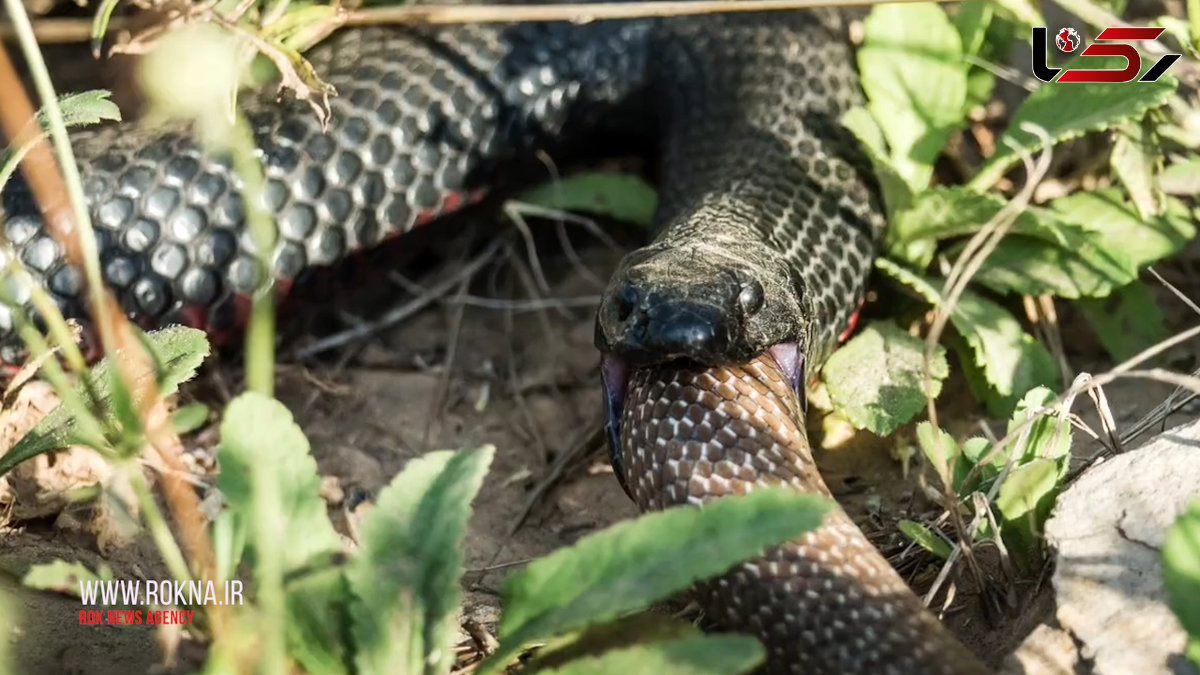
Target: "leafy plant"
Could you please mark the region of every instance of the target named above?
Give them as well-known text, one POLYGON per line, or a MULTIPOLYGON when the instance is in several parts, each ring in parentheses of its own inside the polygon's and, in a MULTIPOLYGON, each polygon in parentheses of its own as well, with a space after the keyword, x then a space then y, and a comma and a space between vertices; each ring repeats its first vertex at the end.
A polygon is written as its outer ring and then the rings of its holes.
MULTIPOLYGON (((462 545, 474 500, 495 448, 435 452, 416 458, 382 490, 375 505, 362 519, 357 550, 347 553, 325 514, 316 467, 305 438, 282 403, 251 391, 236 398, 226 410, 220 433, 221 488, 228 505, 212 525, 214 540, 226 529, 240 545, 225 548, 217 567, 228 572, 248 567, 255 585, 246 605, 234 607, 233 625, 256 626, 253 632, 213 642, 209 659, 211 671, 240 661, 246 651, 270 672, 284 672, 292 659, 313 673, 449 673, 453 665, 452 630, 461 595, 462 545)), ((564 661, 548 672, 595 672, 618 663, 634 673, 658 673, 670 661, 669 672, 716 674, 746 673, 761 663, 766 653, 752 637, 691 635, 686 624, 670 630, 670 640, 610 646, 597 638, 597 628, 611 630, 625 617, 761 552, 764 548, 798 536, 818 526, 829 505, 825 499, 782 489, 763 489, 701 509, 681 508, 650 514, 591 535, 512 574, 504 585, 499 650, 480 666, 479 673, 495 672, 532 644, 557 638, 559 655, 569 648, 582 656, 564 661)), ((26 576, 26 583, 41 588, 71 588, 79 578, 98 578, 77 564, 56 563, 40 566, 26 576)))
POLYGON ((1164 583, 1171 607, 1188 635, 1188 643, 1185 649, 1185 655, 1195 666, 1200 667, 1200 608, 1196 601, 1200 594, 1200 500, 1193 500, 1178 517, 1173 525, 1167 532, 1162 551, 1164 566, 1164 583))

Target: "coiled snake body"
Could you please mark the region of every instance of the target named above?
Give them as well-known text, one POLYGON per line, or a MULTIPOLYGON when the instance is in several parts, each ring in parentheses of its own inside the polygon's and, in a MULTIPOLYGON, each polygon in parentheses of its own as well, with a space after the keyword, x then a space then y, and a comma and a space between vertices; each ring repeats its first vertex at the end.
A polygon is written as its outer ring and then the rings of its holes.
MULTIPOLYGON (((884 222, 869 166, 837 119, 862 99, 840 15, 831 11, 789 11, 650 20, 342 30, 309 53, 318 72, 338 90, 327 132, 304 105, 279 105, 270 91, 246 103, 268 180, 265 198, 280 227, 270 271, 284 285, 306 271, 409 230, 509 182, 539 149, 560 157, 617 139, 658 142, 662 188, 653 242, 623 259, 598 310, 597 330, 617 475, 643 510, 697 502, 772 482, 829 494, 813 464, 801 420, 805 365, 820 366, 856 310, 884 222)), ((78 132, 73 141, 98 233, 104 277, 131 316, 146 326, 185 322, 219 335, 237 327, 261 275, 245 232, 242 196, 228 159, 204 152, 185 130, 151 132, 124 125, 78 132)), ((934 619, 843 512, 812 534, 769 552, 698 589, 715 616, 734 629, 753 631, 767 644, 771 671, 805 673, 974 673, 986 671, 934 619)), ((25 265, 71 317, 83 317, 81 275, 65 263, 25 186, 18 179, 3 192, 4 234, 25 265)), ((0 306, 0 364, 22 358, 10 311, 0 306)), ((28 286, 8 280, 19 301, 28 302, 28 286)))

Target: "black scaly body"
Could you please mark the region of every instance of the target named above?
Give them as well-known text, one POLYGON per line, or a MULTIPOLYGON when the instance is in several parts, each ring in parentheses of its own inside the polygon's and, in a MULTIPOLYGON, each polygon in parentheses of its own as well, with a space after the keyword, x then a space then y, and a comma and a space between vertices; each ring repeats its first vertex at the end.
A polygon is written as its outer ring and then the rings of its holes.
MULTIPOLYGON (((819 367, 858 305, 884 219, 864 159, 837 120, 862 99, 840 17, 836 13, 791 11, 648 20, 343 30, 309 52, 317 71, 338 90, 327 132, 303 104, 278 105, 272 92, 242 97, 266 167, 268 205, 279 223, 280 237, 271 257, 273 274, 285 285, 311 267, 325 265, 449 212, 510 180, 538 149, 562 157, 581 147, 607 146, 609 138, 656 139, 661 146, 661 199, 654 242, 623 261, 597 318, 597 345, 607 354, 636 366, 682 356, 705 362, 744 362, 778 344, 793 344, 810 365, 819 367)), ((185 133, 149 132, 128 124, 74 133, 74 145, 100 242, 103 275, 132 317, 147 327, 180 321, 223 335, 237 328, 259 275, 243 225, 243 205, 228 160, 204 153, 185 133)), ((38 282, 48 288, 69 317, 84 317, 79 277, 47 234, 28 191, 18 177, 3 191, 4 235, 38 282)), ((8 310, 0 307, 0 364, 17 362, 23 354, 8 310)), ((933 621, 911 644, 923 653, 962 649, 933 621)), ((772 671, 801 671, 794 654, 772 654, 772 671)), ((761 613, 786 612, 788 598, 773 596, 761 613)), ((845 652, 846 642, 812 646, 845 652)), ((746 588, 745 598, 762 598, 762 589, 746 588)), ((888 672, 915 675, 923 670, 899 667, 888 672)), ((9 280, 23 302, 28 290, 9 280)), ((895 664, 924 662, 896 655, 895 664)), ((761 624, 732 627, 762 631, 761 624)))

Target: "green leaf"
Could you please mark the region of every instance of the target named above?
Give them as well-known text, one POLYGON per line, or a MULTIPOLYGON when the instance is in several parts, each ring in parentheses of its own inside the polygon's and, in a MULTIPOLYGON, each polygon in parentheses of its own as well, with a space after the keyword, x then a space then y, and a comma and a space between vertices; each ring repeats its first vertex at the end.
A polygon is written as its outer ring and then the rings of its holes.
POLYGON ((1171 195, 1188 196, 1200 194, 1200 157, 1191 155, 1187 159, 1168 165, 1159 177, 1159 184, 1164 193, 1171 195))
POLYGON ((997 494, 996 506, 1004 521, 1000 528, 1015 560, 1024 567, 1037 549, 1038 533, 1053 503, 1053 498, 1057 490, 1059 475, 1058 464, 1052 459, 1037 459, 1027 464, 1014 468, 1003 481, 997 494))
POLYGON ((719 499, 701 509, 682 507, 644 515, 633 521, 621 522, 535 562, 507 579, 501 592, 505 612, 499 628, 500 648, 475 671, 480 675, 495 672, 528 643, 608 620, 683 590, 699 580, 711 578, 773 546, 817 528, 832 503, 813 494, 800 494, 781 488, 765 488, 746 495, 719 499))
MULTIPOLYGON (((121 117, 120 111, 111 100, 111 92, 107 90, 89 90, 84 92, 61 95, 58 100, 65 126, 69 128, 97 124, 104 121, 119 121, 121 117)), ((5 185, 20 162, 44 134, 40 132, 19 147, 7 147, 0 156, 0 188, 5 185)), ((43 130, 46 125, 45 113, 43 108, 37 112, 37 120, 43 130)))
POLYGON ((941 467, 945 467, 948 472, 951 483, 950 488, 956 493, 961 493, 962 482, 970 468, 968 464, 964 462, 962 452, 951 434, 943 430, 935 434, 935 428, 929 421, 922 421, 917 427, 916 431, 919 445, 932 466, 940 473, 941 467))
POLYGON ((1110 157, 1110 165, 1116 177, 1121 181, 1141 218, 1147 220, 1162 214, 1166 209, 1165 196, 1158 183, 1158 175, 1162 167, 1162 151, 1148 115, 1145 119, 1124 125, 1117 131, 1110 157))
MULTIPOLYGON (((992 395, 987 397, 988 409, 993 415, 1007 417, 1022 393, 1040 385, 1058 388, 1059 372, 1050 353, 1030 335, 1023 330, 1019 322, 1001 306, 971 291, 964 291, 950 315, 950 320, 969 348, 974 364, 989 386, 992 395)), ((875 265, 891 277, 910 287, 932 304, 941 303, 942 293, 932 281, 915 275, 886 258, 878 258, 875 265)))
POLYGON ((181 435, 189 433, 198 429, 206 423, 209 415, 209 409, 205 404, 197 402, 182 406, 175 411, 171 417, 173 427, 176 433, 181 435))
POLYGON ((523 672, 538 673, 550 668, 556 668, 581 658, 597 656, 613 650, 644 645, 652 643, 699 637, 704 634, 696 625, 682 619, 651 611, 645 611, 628 615, 610 622, 600 624, 550 640, 538 648, 524 664, 523 672))
MULTIPOLYGON (((157 365, 158 388, 160 396, 167 397, 176 392, 180 384, 192 378, 209 352, 209 345, 204 332, 190 328, 176 326, 147 334, 145 343, 157 365)), ((60 404, 46 416, 0 459, 0 476, 6 474, 23 461, 39 455, 82 443, 84 439, 76 431, 76 422, 66 407, 60 404)), ((105 420, 111 423, 114 418, 110 404, 112 395, 109 386, 113 372, 112 357, 107 355, 85 375, 98 393, 105 420)), ((84 384, 80 383, 74 388, 86 400, 84 384)), ((146 378, 155 373, 145 373, 146 378)))
POLYGON ((1084 297, 1102 297, 1135 280, 1137 273, 1130 260, 1119 250, 1101 248, 1087 236, 1080 236, 1077 230, 1063 228, 1059 231, 1077 244, 1073 247, 1051 245, 1036 238, 1020 235, 1007 235, 981 264, 973 280, 1001 293, 1013 293, 1032 296, 1047 294, 1069 299, 1084 297))
MULTIPOLYGON (((995 154, 989 159, 970 182, 970 188, 982 191, 991 186, 1020 160, 1021 154, 1009 142, 1031 154, 1043 148, 1043 142, 1038 136, 1022 129, 1021 124, 1030 123, 1043 127, 1053 144, 1080 137, 1089 132, 1106 130, 1142 118, 1147 111, 1162 106, 1174 92, 1177 83, 1169 74, 1156 81, 1133 85, 1122 83, 1099 83, 1077 86, 1043 83, 1015 111, 1006 130, 997 141, 995 154)), ((1089 68, 1100 60, 1089 56, 1086 62, 1089 68)), ((1075 68, 1081 66, 1073 60, 1075 68)))
MULTIPOLYGON (((333 572, 333 557, 342 552, 342 544, 327 516, 325 502, 320 496, 320 481, 307 439, 295 423, 289 410, 278 401, 252 391, 236 397, 227 408, 220 429, 221 442, 216 455, 222 469, 217 484, 226 497, 229 509, 251 534, 246 543, 246 553, 254 565, 256 578, 263 584, 265 565, 279 568, 284 577, 294 577, 284 590, 288 621, 270 630, 284 630, 291 654, 311 672, 331 673, 343 670, 346 648, 343 639, 345 590, 341 575, 333 572)), ((260 596, 278 590, 259 588, 260 596)))
MULTIPOLYGON (((1051 294, 1069 298, 1102 296, 1136 278, 1137 268, 1120 247, 1096 230, 1066 222, 1058 213, 1044 209, 1027 207, 1016 214, 1008 233, 980 267, 974 279, 1001 293, 1013 292, 1030 295, 1051 294)), ((1007 202, 992 194, 980 193, 961 187, 933 187, 916 196, 911 208, 893 218, 892 241, 942 240, 974 234, 999 217, 1007 202)), ((962 251, 963 244, 949 251, 952 256, 962 251)))
POLYGON ((544 208, 562 211, 583 212, 612 218, 616 220, 646 226, 651 226, 657 205, 657 192, 638 176, 616 172, 587 172, 550 182, 526 191, 517 197, 517 201, 533 204, 544 208))
POLYGON ((1126 200, 1118 188, 1106 188, 1099 190, 1079 192, 1052 201, 1049 206, 1066 223, 1089 230, 1100 247, 1111 254, 1118 252, 1127 258, 1136 269, 1177 253, 1195 236, 1196 230, 1186 206, 1174 199, 1167 200, 1167 211, 1162 217, 1144 220, 1126 200))
POLYGON ((1149 288, 1138 280, 1117 290, 1105 298, 1083 298, 1077 304, 1083 315, 1095 331, 1101 343, 1115 362, 1120 362, 1169 337, 1164 315, 1149 288))
POLYGON ((821 370, 835 410, 859 429, 865 429, 884 437, 909 421, 926 406, 927 398, 936 398, 940 394, 941 382, 950 374, 944 348, 938 346, 930 363, 930 389, 927 397, 924 382, 924 341, 905 332, 892 323, 872 323, 832 354, 821 370))
POLYGON ((944 147, 948 136, 962 124, 967 91, 966 72, 962 58, 962 42, 958 32, 941 7, 934 3, 875 5, 864 23, 864 42, 857 55, 861 82, 869 101, 868 108, 878 123, 889 145, 892 162, 911 189, 918 190, 926 186, 932 174, 933 163, 944 147))
POLYGON ((1167 531, 1162 549, 1164 585, 1168 596, 1169 604, 1189 637, 1187 654, 1196 666, 1200 668, 1200 603, 1196 602, 1200 595, 1200 498, 1191 502, 1167 531))
POLYGON ((986 0, 972 0, 959 3, 954 19, 955 26, 959 33, 964 55, 978 55, 985 44, 988 29, 994 14, 994 4, 986 0))
POLYGON ((844 113, 841 123, 859 139, 864 150, 871 162, 880 187, 889 219, 909 208, 913 196, 912 191, 887 155, 886 142, 878 124, 867 109, 859 105, 844 113))
POLYGON ((287 408, 277 401, 257 393, 247 392, 235 398, 227 408, 220 430, 221 440, 217 456, 222 469, 217 482, 233 512, 253 517, 256 507, 277 510, 288 528, 275 541, 251 541, 249 547, 258 554, 281 555, 285 571, 297 570, 308 564, 315 555, 342 551, 342 545, 327 516, 325 502, 320 496, 320 480, 308 441, 287 408), (279 495, 274 502, 263 505, 255 503, 269 495, 266 486, 279 495), (266 475, 255 471, 257 466, 272 467, 266 475))
POLYGON ((970 465, 980 467, 980 483, 981 489, 989 489, 993 481, 1002 471, 1006 462, 1006 457, 1001 453, 995 453, 985 465, 980 462, 989 454, 993 446, 989 440, 982 437, 972 437, 962 443, 962 455, 969 461, 970 465))
POLYGON ((80 583, 110 580, 114 578, 112 570, 103 562, 95 573, 80 562, 70 562, 62 560, 56 560, 49 563, 32 565, 26 572, 22 579, 22 583, 25 587, 73 595, 80 597, 80 583))
MULTIPOLYGON (((122 117, 119 109, 111 99, 112 93, 107 90, 88 90, 82 92, 62 95, 59 99, 59 103, 64 122, 69 127, 73 127, 97 124, 106 121, 120 121, 122 117)), ((38 111, 39 120, 44 120, 44 112, 38 111)))
POLYGON ((626 675, 733 675, 750 672, 765 660, 765 649, 757 640, 749 636, 729 635, 711 635, 662 642, 609 651, 599 656, 579 659, 561 667, 538 672, 557 675, 610 675, 617 672, 626 675))
MULTIPOLYGON (((1054 392, 1045 387, 1036 387, 1025 394, 1017 405, 1008 425, 1007 433, 1012 432, 1033 415, 1037 415, 1037 421, 1033 422, 1029 430, 1024 449, 1017 462, 1023 463, 1040 458, 1062 460, 1068 456, 1072 440, 1072 428, 1069 422, 1054 415, 1045 414, 1045 409, 1056 400, 1054 392)), ((1061 461, 1060 468, 1065 469, 1067 464, 1061 461)))
POLYGON ((485 446, 474 451, 437 451, 412 460, 380 495, 377 504, 364 518, 361 528, 361 549, 346 572, 354 595, 352 631, 357 649, 355 661, 359 673, 447 673, 454 664, 453 643, 455 614, 461 601, 462 546, 471 512, 471 506, 494 455, 495 447, 485 446))
POLYGON ((944 560, 949 558, 952 552, 952 547, 942 538, 921 524, 915 521, 905 519, 899 521, 898 527, 903 534, 929 552, 944 560))

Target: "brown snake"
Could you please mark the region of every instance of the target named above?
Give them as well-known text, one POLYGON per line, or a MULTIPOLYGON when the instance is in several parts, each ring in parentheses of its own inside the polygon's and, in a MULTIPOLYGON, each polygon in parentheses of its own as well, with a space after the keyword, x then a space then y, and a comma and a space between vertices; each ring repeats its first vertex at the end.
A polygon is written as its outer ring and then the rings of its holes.
MULTIPOLYGON (((830 512, 822 527, 740 565, 717 580, 699 585, 695 595, 709 613, 726 626, 752 630, 766 645, 771 673, 973 674, 990 672, 937 621, 843 510, 830 512)), ((627 463, 626 482, 641 510, 656 510, 683 504, 700 505, 726 495, 745 494, 759 485, 785 485, 832 498, 815 465, 803 424, 803 409, 792 385, 769 353, 743 366, 714 367, 663 366, 634 370, 621 423, 620 447, 627 463)))

